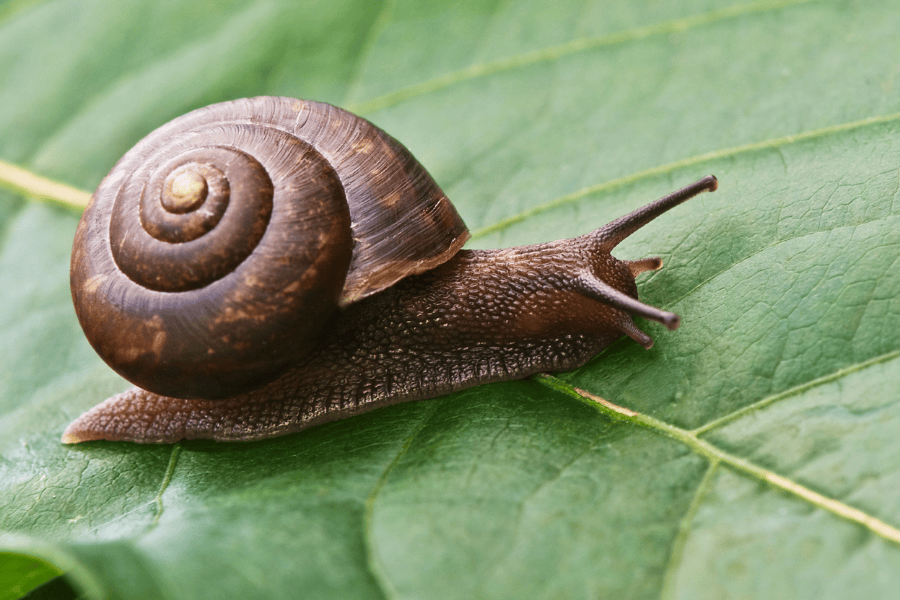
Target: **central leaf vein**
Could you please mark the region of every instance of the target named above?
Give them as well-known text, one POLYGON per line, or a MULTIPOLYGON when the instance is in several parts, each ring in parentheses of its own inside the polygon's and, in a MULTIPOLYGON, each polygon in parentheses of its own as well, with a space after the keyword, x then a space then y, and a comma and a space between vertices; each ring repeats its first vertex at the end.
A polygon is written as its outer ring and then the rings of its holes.
POLYGON ((798 483, 716 446, 708 441, 699 438, 695 432, 678 427, 645 414, 616 405, 600 397, 570 385, 561 380, 549 375, 541 375, 534 378, 548 387, 594 407, 616 419, 654 430, 683 443, 712 462, 718 462, 727 465, 736 471, 765 482, 839 517, 856 523, 887 540, 900 545, 900 529, 847 504, 826 496, 798 483))

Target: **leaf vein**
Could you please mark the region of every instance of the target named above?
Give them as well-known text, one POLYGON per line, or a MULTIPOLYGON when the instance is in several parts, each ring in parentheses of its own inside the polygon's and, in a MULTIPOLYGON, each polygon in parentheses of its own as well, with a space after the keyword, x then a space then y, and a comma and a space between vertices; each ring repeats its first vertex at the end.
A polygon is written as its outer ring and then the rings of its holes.
POLYGON ((862 362, 843 367, 823 376, 816 378, 783 391, 769 396, 747 406, 709 422, 690 431, 693 435, 698 436, 708 432, 770 405, 795 396, 812 389, 835 381, 854 373, 876 365, 900 358, 900 350, 895 350, 867 360, 862 362))
POLYGON ((369 28, 368 33, 362 44, 356 57, 355 66, 355 72, 349 79, 347 87, 347 96, 343 104, 347 106, 351 105, 350 98, 354 97, 354 90, 357 89, 362 78, 362 66, 366 63, 366 59, 370 53, 374 45, 376 40, 384 29, 391 15, 393 6, 391 1, 383 1, 378 15, 372 22, 369 28))
POLYGON ((373 487, 365 502, 363 533, 364 538, 363 543, 367 567, 374 580, 385 598, 399 596, 390 584, 387 574, 378 561, 375 541, 372 532, 374 502, 390 475, 408 451, 415 439, 428 423, 432 416, 438 409, 442 401, 436 400, 427 404, 427 408, 420 422, 413 431, 409 434, 395 457, 385 469, 373 487))
POLYGON ((565 43, 535 50, 488 62, 473 64, 466 68, 445 74, 369 100, 352 105, 347 109, 357 113, 369 113, 467 81, 558 59, 566 56, 590 51, 598 48, 615 46, 651 37, 686 31, 724 20, 805 4, 817 0, 764 0, 734 5, 700 14, 624 30, 601 36, 578 38, 565 43))
POLYGON ((153 520, 145 533, 150 531, 157 526, 164 510, 164 506, 162 498, 165 492, 172 480, 174 472, 178 462, 182 447, 181 443, 177 443, 173 445, 169 461, 158 491, 154 499, 154 516, 153 520))
POLYGON ((711 460, 706 472, 698 485, 687 511, 679 524, 679 528, 672 546, 667 564, 664 570, 660 598, 674 597, 674 590, 677 568, 683 557, 684 550, 690 533, 691 527, 704 498, 711 487, 714 474, 718 471, 720 460, 711 460))
POLYGON ((69 208, 84 210, 92 194, 58 181, 41 176, 29 170, 5 161, 0 161, 0 186, 4 187, 26 197, 57 202, 69 208))
POLYGON ((572 204, 589 196, 606 192, 657 176, 669 174, 677 170, 743 154, 773 149, 777 150, 785 146, 869 126, 900 121, 900 112, 839 124, 817 129, 713 151, 693 156, 633 173, 629 175, 591 186, 531 207, 495 223, 472 232, 471 239, 476 239, 500 231, 534 216, 561 206, 572 204))
POLYGON ((573 386, 553 376, 543 374, 535 377, 536 380, 551 388, 592 406, 617 419, 656 431, 685 444, 695 452, 706 457, 711 461, 718 461, 743 474, 765 482, 781 490, 799 498, 834 515, 862 526, 879 536, 900 546, 900 529, 850 505, 819 493, 805 486, 738 456, 700 438, 691 431, 676 426, 648 415, 619 406, 591 393, 573 386))

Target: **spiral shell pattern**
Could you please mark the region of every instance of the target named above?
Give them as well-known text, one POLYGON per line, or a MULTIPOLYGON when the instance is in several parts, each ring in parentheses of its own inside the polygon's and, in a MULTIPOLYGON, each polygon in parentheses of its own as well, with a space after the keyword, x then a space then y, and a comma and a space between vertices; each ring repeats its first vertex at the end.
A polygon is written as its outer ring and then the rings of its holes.
POLYGON ((430 176, 400 144, 363 119, 329 105, 284 98, 261 97, 213 105, 182 116, 148 135, 123 157, 101 183, 79 225, 72 254, 71 285, 76 312, 90 343, 111 367, 138 386, 161 395, 212 399, 232 396, 272 380, 310 350, 336 308, 376 292, 408 274, 427 270, 452 256, 467 238, 465 226, 430 176))

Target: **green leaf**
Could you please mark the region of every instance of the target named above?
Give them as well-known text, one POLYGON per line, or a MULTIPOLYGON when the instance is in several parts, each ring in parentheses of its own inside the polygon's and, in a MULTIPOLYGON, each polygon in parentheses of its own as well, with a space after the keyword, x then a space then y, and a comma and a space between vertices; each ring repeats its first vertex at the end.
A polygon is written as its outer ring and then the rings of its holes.
POLYGON ((3 552, 0 556, 0 600, 14 600, 20 597, 26 592, 42 585, 59 575, 59 571, 41 560, 28 556, 3 552))
MULTIPOLYGON (((0 550, 47 559, 91 598, 297 597, 328 598, 893 598, 900 581, 900 277, 900 102, 897 74, 900 16, 892 2, 691 0, 681 3, 528 1, 516 3, 231 2, 60 1, 8 2, 0 11, 0 159, 26 169, 25 185, 1 173, 0 240, 0 469, 0 550), (168 446, 103 443, 63 446, 58 440, 68 421, 126 385, 95 356, 79 330, 68 296, 68 259, 78 211, 24 196, 63 198, 29 188, 37 176, 89 191, 136 140, 168 120, 207 103, 264 93, 319 99, 358 111, 405 143, 435 176, 475 232, 472 246, 491 248, 581 234, 705 174, 718 175, 721 190, 692 200, 626 240, 615 252, 621 259, 661 255, 666 267, 638 281, 642 299, 682 315, 680 331, 641 323, 657 342, 649 352, 624 339, 572 374, 485 386, 449 396, 391 407, 286 437, 248 444, 184 443, 168 446)), ((9 598, 39 583, 26 572, 0 589, 9 598)), ((13 555, 0 554, 5 577, 13 555)))

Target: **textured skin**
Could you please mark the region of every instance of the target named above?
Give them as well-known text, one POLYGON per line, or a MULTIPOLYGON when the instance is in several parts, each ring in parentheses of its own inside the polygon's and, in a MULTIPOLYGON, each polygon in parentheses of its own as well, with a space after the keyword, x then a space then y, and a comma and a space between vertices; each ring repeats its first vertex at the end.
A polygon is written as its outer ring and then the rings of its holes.
POLYGON ((162 397, 136 388, 114 397, 84 415, 66 431, 65 442, 95 439, 128 440, 142 442, 172 442, 182 439, 252 440, 297 431, 315 424, 365 412, 384 405, 426 398, 492 381, 524 377, 538 372, 567 370, 581 365, 622 335, 620 323, 631 322, 630 315, 567 289, 573 275, 591 264, 594 274, 633 297, 637 292, 629 266, 605 253, 593 253, 584 237, 552 243, 497 251, 461 251, 449 262, 429 272, 403 280, 391 288, 349 307, 332 320, 316 350, 277 380, 253 392, 223 401, 184 400, 162 397))

